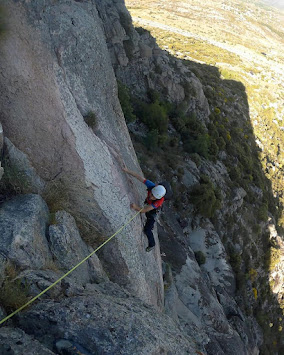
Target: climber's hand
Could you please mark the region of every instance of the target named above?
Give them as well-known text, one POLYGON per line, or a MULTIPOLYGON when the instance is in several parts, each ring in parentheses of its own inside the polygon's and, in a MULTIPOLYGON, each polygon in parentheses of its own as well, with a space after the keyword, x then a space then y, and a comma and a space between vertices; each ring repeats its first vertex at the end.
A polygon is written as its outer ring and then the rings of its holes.
POLYGON ((140 211, 140 209, 135 203, 131 203, 130 205, 131 209, 138 211, 140 211))

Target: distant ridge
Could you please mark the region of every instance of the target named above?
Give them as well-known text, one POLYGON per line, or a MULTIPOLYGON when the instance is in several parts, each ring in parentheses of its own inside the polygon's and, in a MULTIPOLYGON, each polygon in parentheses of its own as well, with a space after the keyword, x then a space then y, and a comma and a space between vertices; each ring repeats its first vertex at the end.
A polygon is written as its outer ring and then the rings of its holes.
POLYGON ((284 0, 261 0, 260 2, 265 4, 269 6, 275 7, 279 9, 284 10, 284 0))

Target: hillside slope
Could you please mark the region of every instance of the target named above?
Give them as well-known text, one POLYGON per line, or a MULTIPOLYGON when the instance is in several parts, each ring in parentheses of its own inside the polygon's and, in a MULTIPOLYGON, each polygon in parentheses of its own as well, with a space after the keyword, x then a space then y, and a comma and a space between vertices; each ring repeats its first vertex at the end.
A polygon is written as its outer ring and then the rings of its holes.
POLYGON ((161 47, 178 57, 187 60, 193 60, 201 63, 213 65, 219 68, 222 78, 237 80, 244 84, 248 98, 251 122, 255 133, 257 142, 262 151, 261 160, 267 176, 273 184, 274 191, 279 197, 283 203, 283 167, 284 157, 283 153, 284 133, 283 115, 284 83, 283 73, 284 69, 284 54, 283 50, 284 42, 284 13, 272 8, 262 7, 259 2, 237 1, 224 2, 220 1, 206 1, 201 4, 195 1, 144 1, 138 1, 127 0, 126 2, 136 25, 149 29, 161 47))

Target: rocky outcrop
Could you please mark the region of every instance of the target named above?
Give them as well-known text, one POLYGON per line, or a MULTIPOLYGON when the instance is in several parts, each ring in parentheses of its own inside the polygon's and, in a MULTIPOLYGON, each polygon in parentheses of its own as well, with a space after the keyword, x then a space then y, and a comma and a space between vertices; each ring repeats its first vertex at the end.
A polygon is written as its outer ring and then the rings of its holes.
MULTIPOLYGON (((19 279, 23 278, 32 281, 28 284, 35 285, 39 285, 41 280, 42 286, 35 288, 35 292, 48 286, 63 274, 68 271, 93 251, 82 241, 73 217, 63 211, 57 212, 54 221, 55 224, 48 226, 50 222, 50 216, 48 208, 45 202, 39 195, 30 194, 17 196, 2 204, 0 208, 0 229, 1 233, 0 248, 0 253, 1 257, 0 268, 3 282, 6 267, 8 262, 13 265, 20 271, 26 270, 20 274, 19 279), (62 272, 59 277, 56 272, 54 276, 54 270, 62 272), (33 275, 35 272, 37 276, 33 275)), ((93 255, 91 259, 89 260, 77 270, 73 271, 72 278, 77 286, 82 286, 89 282, 99 282, 107 279, 97 256, 93 255)))
POLYGON ((234 295, 235 289, 235 280, 233 272, 231 267, 227 261, 227 256, 223 245, 218 235, 211 226, 211 227, 205 229, 199 228, 193 231, 189 236, 189 244, 191 248, 195 253, 200 252, 205 255, 205 260, 203 264, 202 269, 206 272, 209 277, 212 284, 216 289, 221 288, 225 289, 229 294, 234 295))
MULTIPOLYGON (((119 286, 109 281, 101 266, 98 257, 94 255, 87 261, 44 294, 37 303, 32 303, 28 309, 21 312, 13 319, 19 328, 3 327, 0 331, 0 345, 5 354, 13 353, 18 354, 72 354, 74 349, 85 354, 103 353, 108 354, 120 353, 127 354, 157 354, 174 352, 178 354, 192 354, 196 347, 191 338, 168 316, 124 290, 119 286)), ((26 300, 37 295, 57 280, 68 270, 92 252, 81 239, 73 217, 64 211, 57 212, 50 221, 47 206, 39 195, 30 194, 16 197, 1 205, 0 216, 1 233, 3 237, 0 256, 4 255, 17 266, 15 270, 18 274, 12 279, 8 274, 9 282, 14 283, 14 288, 5 287, 5 299, 1 296, 4 305, 12 302, 12 292, 25 293, 26 300)), ((4 277, 6 262, 3 259, 2 269, 4 277)), ((5 316, 5 312, 0 311, 1 318, 5 316)), ((0 282, 6 283, 6 276, 0 282)))
POLYGON ((154 89, 160 93, 162 97, 171 102, 178 103, 183 102, 186 111, 191 112, 195 112, 200 119, 206 122, 210 112, 208 103, 203 91, 202 85, 193 73, 178 60, 159 48, 155 40, 150 33, 142 28, 136 29, 132 26, 131 18, 124 4, 123 0, 116 1, 108 0, 104 2, 97 0, 96 3, 103 26, 113 66, 117 77, 130 88, 133 94, 140 98, 146 96, 148 89, 154 89))
POLYGON ((235 281, 235 276, 228 262, 228 257, 220 238, 213 225, 207 219, 188 218, 186 226, 182 221, 176 222, 170 210, 166 209, 159 225, 159 236, 161 243, 161 249, 165 256, 163 260, 171 266, 172 271, 165 272, 164 276, 166 289, 165 294, 165 311, 183 327, 189 336, 194 336, 200 348, 210 354, 258 354, 258 347, 262 340, 258 326, 253 318, 247 318, 234 299, 236 286, 235 281))
POLYGON ((194 344, 186 337, 181 328, 177 327, 171 318, 156 311, 124 291, 117 285, 110 283, 105 283, 97 285, 91 285, 80 295, 57 302, 51 300, 42 302, 28 311, 20 315, 18 322, 19 326, 27 332, 33 334, 35 338, 43 342, 45 338, 47 329, 50 344, 54 344, 64 339, 84 350, 83 353, 123 354, 159 354, 173 352, 179 354, 192 354, 196 351, 194 344))

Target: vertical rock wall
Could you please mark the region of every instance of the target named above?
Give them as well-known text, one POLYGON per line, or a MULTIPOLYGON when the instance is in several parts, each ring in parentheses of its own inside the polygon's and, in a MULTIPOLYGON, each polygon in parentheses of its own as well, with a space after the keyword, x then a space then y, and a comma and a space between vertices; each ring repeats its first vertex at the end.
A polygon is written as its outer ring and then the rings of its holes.
MULTIPOLYGON (((84 223, 92 226, 97 235, 106 236, 118 229, 134 213, 129 210, 129 203, 134 200, 141 204, 143 190, 131 182, 120 169, 123 160, 132 169, 139 169, 117 96, 116 82, 95 2, 62 1, 58 2, 37 0, 32 2, 20 1, 5 1, 9 19, 9 27, 6 37, 1 44, 0 69, 1 74, 0 91, 0 113, 5 133, 9 140, 27 156, 40 178, 46 181, 50 192, 55 183, 60 182, 57 198, 62 194, 69 196, 64 202, 69 211, 84 223), (83 117, 90 111, 95 113, 96 121, 94 129, 88 126, 83 117)), ((111 279, 125 286, 144 300, 157 306, 162 307, 163 292, 161 272, 154 255, 147 255, 145 260, 144 249, 147 243, 141 232, 141 221, 139 217, 104 251, 103 257, 111 279)))

